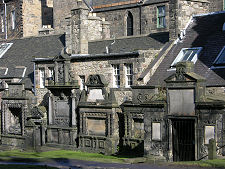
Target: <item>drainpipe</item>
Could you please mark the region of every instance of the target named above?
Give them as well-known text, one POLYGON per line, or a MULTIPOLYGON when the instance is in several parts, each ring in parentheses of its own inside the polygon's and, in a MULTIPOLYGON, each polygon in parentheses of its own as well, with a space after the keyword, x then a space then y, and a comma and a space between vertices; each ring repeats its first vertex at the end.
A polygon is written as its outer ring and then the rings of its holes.
POLYGON ((33 81, 34 85, 32 86, 34 86, 33 90, 35 97, 36 95, 36 77, 35 73, 36 67, 36 63, 34 63, 33 66, 33 73, 34 71, 33 78, 34 78, 33 81))
POLYGON ((140 23, 139 24, 140 28, 139 26, 140 32, 140 36, 142 33, 142 27, 141 22, 142 18, 141 20, 142 14, 142 5, 144 4, 144 0, 139 0, 137 4, 139 7, 139 21, 140 23))
POLYGON ((4 17, 5 21, 5 39, 7 39, 7 7, 5 1, 6 0, 3 0, 4 7, 5 11, 5 19, 4 17))

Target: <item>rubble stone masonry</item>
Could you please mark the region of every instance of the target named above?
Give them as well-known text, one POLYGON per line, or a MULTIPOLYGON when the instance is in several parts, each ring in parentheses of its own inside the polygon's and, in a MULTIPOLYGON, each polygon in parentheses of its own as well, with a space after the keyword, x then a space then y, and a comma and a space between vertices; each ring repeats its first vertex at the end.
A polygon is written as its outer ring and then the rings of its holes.
POLYGON ((24 0, 22 5, 23 21, 23 35, 24 37, 31 36, 36 36, 38 35, 38 31, 42 26, 42 17, 41 8, 41 1, 39 0, 24 0))

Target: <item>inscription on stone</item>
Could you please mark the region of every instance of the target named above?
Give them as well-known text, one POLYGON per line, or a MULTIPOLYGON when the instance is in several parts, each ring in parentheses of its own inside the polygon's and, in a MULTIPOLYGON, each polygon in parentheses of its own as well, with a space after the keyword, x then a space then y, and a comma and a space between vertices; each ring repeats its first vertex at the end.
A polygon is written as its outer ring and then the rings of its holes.
POLYGON ((159 123, 152 123, 152 140, 161 140, 161 124, 159 123))
POLYGON ((95 102, 97 100, 104 100, 103 93, 102 95, 102 90, 100 89, 91 89, 88 96, 87 101, 90 102, 95 102))
POLYGON ((169 92, 169 112, 170 114, 187 115, 194 115, 195 113, 194 95, 194 89, 181 89, 179 90, 171 90, 167 91, 169 92))
POLYGON ((69 115, 70 108, 68 102, 62 101, 58 101, 57 104, 57 117, 68 117, 69 115))
POLYGON ((87 121, 87 126, 88 134, 90 135, 94 135, 105 136, 106 130, 106 124, 105 119, 96 119, 88 118, 87 121))

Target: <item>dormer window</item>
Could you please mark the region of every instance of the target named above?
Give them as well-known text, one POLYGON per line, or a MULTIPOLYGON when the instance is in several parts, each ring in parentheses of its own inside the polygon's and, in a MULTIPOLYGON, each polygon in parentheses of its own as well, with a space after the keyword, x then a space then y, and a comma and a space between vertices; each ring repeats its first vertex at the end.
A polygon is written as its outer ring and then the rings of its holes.
POLYGON ((215 66, 225 66, 225 45, 217 57, 213 64, 215 66))
POLYGON ((0 58, 3 56, 12 45, 14 43, 4 43, 0 44, 0 58))
POLYGON ((196 47, 194 48, 183 48, 178 55, 171 65, 171 68, 177 66, 175 65, 179 62, 186 61, 191 61, 195 63, 196 62, 199 55, 202 49, 202 47, 196 47))

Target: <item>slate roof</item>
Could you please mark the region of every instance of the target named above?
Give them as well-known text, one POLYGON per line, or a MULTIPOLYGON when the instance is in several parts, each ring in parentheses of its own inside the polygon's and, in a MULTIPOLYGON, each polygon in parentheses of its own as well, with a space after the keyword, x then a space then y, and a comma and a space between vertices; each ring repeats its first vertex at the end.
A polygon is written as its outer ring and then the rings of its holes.
POLYGON ((28 88, 32 88, 33 74, 34 65, 31 61, 35 58, 33 57, 46 57, 50 56, 50 57, 59 55, 62 49, 65 45, 65 36, 60 34, 61 35, 52 35, 36 37, 32 37, 13 40, 9 42, 13 44, 9 50, 4 54, 2 58, 0 58, 0 78, 2 79, 15 77, 16 78, 21 78, 23 74, 24 70, 25 66, 26 67, 26 71, 25 75, 23 79, 23 82, 25 82, 25 87, 28 88), (6 68, 7 67, 9 72, 5 75, 4 76, 5 71, 6 70, 2 68, 6 68))
POLYGON ((85 0, 94 10, 94 12, 99 12, 109 10, 114 10, 122 8, 135 7, 142 5, 146 5, 160 3, 164 3, 170 1, 168 0, 85 0))
POLYGON ((201 15, 193 17, 193 22, 189 24, 189 25, 186 31, 186 35, 184 39, 173 46, 171 50, 170 50, 165 58, 159 66, 154 75, 153 75, 147 85, 161 85, 165 86, 164 80, 171 75, 175 73, 175 71, 168 71, 172 63, 182 48, 203 47, 203 48, 197 61, 194 66, 195 73, 196 73, 206 78, 206 82, 207 86, 225 86, 225 68, 215 69, 210 69, 212 66, 214 61, 222 49, 225 45, 225 31, 222 31, 223 25, 225 22, 225 12, 216 12, 218 13, 213 13, 205 15, 201 15))
POLYGON ((89 49, 89 54, 97 54, 106 53, 106 46, 109 46, 110 50, 110 53, 114 53, 133 52, 139 50, 146 50, 152 48, 156 49, 160 49, 165 43, 169 41, 169 33, 167 32, 163 32, 165 33, 157 33, 144 36, 137 36, 127 37, 116 39, 114 44, 113 45, 109 45, 114 41, 113 39, 107 40, 102 40, 92 41, 88 43, 89 46, 88 51, 89 49))

